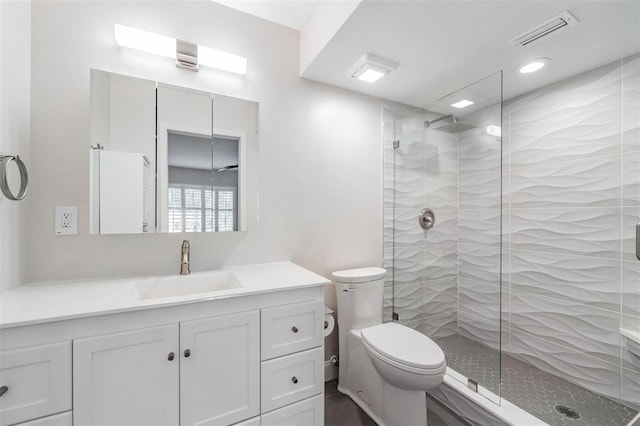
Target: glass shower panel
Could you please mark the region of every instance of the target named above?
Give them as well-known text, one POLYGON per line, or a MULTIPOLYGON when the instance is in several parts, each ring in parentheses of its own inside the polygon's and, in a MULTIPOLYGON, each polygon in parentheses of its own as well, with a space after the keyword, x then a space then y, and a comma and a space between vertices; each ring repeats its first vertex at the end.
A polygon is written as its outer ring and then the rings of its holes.
POLYGON ((392 211, 386 214, 392 218, 392 261, 393 319, 423 333, 438 343, 445 353, 448 366, 460 373, 459 379, 467 383, 468 379, 481 385, 480 393, 499 403, 500 391, 502 202, 502 74, 497 73, 447 96, 421 109, 395 110, 396 116, 393 122, 393 170, 392 211))

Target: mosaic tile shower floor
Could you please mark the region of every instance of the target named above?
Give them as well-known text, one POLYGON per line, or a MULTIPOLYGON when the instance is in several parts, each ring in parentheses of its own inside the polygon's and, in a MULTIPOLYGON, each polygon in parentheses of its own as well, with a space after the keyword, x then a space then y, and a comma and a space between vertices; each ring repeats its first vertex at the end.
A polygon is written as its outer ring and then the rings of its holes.
MULTIPOLYGON (((548 373, 508 355, 502 354, 502 397, 551 425, 601 426, 608 425, 627 425, 637 413, 637 411, 596 394, 548 373), (581 418, 575 419, 564 416, 554 409, 556 405, 566 406, 578 412, 581 418)), ((469 378, 471 378, 496 393, 499 388, 500 374, 499 364, 500 360, 498 352, 461 335, 454 335, 436 340, 445 353, 447 365, 469 378)))

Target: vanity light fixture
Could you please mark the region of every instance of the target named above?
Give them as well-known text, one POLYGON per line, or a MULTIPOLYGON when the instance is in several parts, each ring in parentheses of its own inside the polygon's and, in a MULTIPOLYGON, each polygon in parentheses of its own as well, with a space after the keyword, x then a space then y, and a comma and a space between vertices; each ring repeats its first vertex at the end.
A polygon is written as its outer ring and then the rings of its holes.
POLYGON ((464 99, 455 103, 451 104, 452 107, 459 108, 463 108, 471 105, 475 103, 474 102, 469 100, 464 99))
POLYGON ((547 58, 537 58, 521 65, 518 67, 518 71, 523 74, 527 74, 535 72, 541 69, 551 62, 551 59, 547 58))
POLYGON ((361 58, 357 62, 352 69, 351 77, 367 82, 372 83, 378 80, 382 77, 398 67, 399 64, 372 54, 367 53, 361 58))
POLYGON ((130 48, 161 56, 175 59, 177 66, 197 71, 200 65, 244 75, 247 70, 247 59, 243 57, 197 44, 125 26, 116 24, 114 28, 114 33, 117 44, 130 48))
POLYGON ((169 58, 175 58, 176 52, 176 40, 169 37, 133 28, 117 24, 114 25, 114 33, 117 44, 126 47, 169 58))

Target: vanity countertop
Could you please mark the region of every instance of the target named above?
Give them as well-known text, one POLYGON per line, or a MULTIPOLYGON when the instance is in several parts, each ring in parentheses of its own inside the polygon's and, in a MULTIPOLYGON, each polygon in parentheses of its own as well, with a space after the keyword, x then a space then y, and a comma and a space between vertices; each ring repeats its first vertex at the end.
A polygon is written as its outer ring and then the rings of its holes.
POLYGON ((272 263, 231 266, 217 271, 199 272, 184 276, 165 276, 137 278, 125 278, 106 280, 39 283, 27 284, 0 294, 0 328, 6 328, 99 315, 170 306, 264 293, 327 285, 330 281, 291 262, 272 263), (180 289, 181 283, 195 283, 199 285, 213 280, 233 282, 229 287, 205 292, 198 290, 189 294, 171 295, 171 289, 180 289), (169 289, 169 295, 154 296, 145 298, 143 294, 145 289, 159 284, 165 289, 169 289))

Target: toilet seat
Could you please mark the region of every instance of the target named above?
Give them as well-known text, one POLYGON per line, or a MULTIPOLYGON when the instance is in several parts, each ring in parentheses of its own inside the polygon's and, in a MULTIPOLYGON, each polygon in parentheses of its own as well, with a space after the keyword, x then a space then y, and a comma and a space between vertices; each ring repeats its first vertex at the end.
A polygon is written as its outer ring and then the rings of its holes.
POLYGON ((387 323, 360 330, 363 342, 372 355, 384 362, 406 371, 418 374, 440 374, 446 367, 446 361, 442 349, 428 337, 408 327, 395 323, 387 323))

